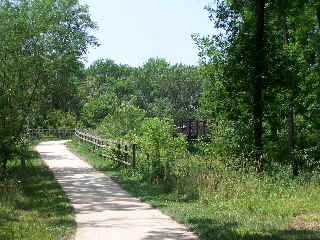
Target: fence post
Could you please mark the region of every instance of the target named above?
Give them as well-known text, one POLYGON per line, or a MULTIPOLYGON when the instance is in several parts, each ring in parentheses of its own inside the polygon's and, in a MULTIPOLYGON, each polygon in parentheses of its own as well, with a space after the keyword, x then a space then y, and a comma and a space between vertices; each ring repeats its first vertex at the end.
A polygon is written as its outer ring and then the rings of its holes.
POLYGON ((184 120, 181 120, 180 130, 184 135, 184 120))
POLYGON ((95 138, 93 136, 89 136, 91 137, 91 142, 93 149, 92 151, 95 152, 96 148, 95 142, 96 142, 95 138))
POLYGON ((189 120, 188 129, 188 135, 190 139, 192 136, 192 122, 193 121, 189 120))
POLYGON ((128 147, 129 146, 125 145, 125 152, 126 150, 125 155, 125 161, 128 162, 128 155, 127 150, 128 152, 128 147))
POLYGON ((93 138, 93 152, 96 152, 97 148, 96 143, 96 138, 93 138))
POLYGON ((132 147, 132 167, 135 168, 136 166, 136 144, 133 144, 132 147))
POLYGON ((118 159, 120 162, 121 158, 121 145, 119 144, 117 144, 118 152, 117 156, 118 154, 118 159))
POLYGON ((196 137, 198 137, 199 133, 199 122, 200 121, 196 120, 196 137))

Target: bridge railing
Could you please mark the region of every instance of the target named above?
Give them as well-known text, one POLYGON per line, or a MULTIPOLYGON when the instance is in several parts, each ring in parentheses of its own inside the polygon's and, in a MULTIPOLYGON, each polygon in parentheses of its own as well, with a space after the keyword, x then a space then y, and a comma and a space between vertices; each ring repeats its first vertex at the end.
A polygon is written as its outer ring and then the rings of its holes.
POLYGON ((75 129, 30 129, 26 131, 26 137, 29 139, 33 139, 50 138, 70 138, 74 135, 75 131, 75 129))
POLYGON ((136 144, 117 140, 111 139, 106 139, 96 136, 90 134, 76 129, 74 133, 77 138, 92 145, 94 151, 99 153, 102 157, 109 158, 115 161, 126 165, 135 168, 136 164, 136 144))
POLYGON ((176 126, 177 126, 180 133, 182 133, 188 137, 188 139, 195 139, 199 137, 206 137, 208 134, 208 130, 207 121, 205 120, 197 120, 193 121, 189 120, 181 120, 176 122, 176 126))

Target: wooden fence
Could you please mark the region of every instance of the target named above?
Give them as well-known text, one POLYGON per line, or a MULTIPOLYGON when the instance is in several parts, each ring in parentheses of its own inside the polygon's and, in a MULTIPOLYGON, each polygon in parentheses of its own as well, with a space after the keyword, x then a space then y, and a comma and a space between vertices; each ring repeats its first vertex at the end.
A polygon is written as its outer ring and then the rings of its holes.
POLYGON ((188 139, 195 139, 199 137, 204 137, 208 135, 207 121, 203 120, 198 120, 194 121, 188 120, 189 121, 183 120, 180 121, 176 122, 176 124, 180 132, 186 135, 187 135, 188 139))
POLYGON ((34 139, 49 138, 53 138, 51 137, 58 138, 69 138, 73 136, 75 131, 75 129, 30 129, 26 131, 26 137, 29 139, 34 139))
POLYGON ((102 156, 108 158, 131 167, 135 168, 136 164, 136 144, 127 142, 110 139, 106 139, 83 132, 79 130, 75 130, 75 135, 82 141, 89 143, 93 146, 94 150, 98 152, 102 156))

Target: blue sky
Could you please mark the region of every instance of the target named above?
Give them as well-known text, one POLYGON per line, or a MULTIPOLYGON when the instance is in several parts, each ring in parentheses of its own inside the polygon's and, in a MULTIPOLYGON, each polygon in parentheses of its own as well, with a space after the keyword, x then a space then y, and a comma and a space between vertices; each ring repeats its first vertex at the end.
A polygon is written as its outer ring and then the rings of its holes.
POLYGON ((190 65, 195 65, 198 63, 197 48, 192 39, 190 34, 197 33, 201 35, 207 35, 213 33, 213 25, 209 20, 207 11, 203 8, 213 0, 80 0, 80 3, 88 5, 92 18, 98 25, 99 29, 93 32, 101 45, 97 49, 90 48, 87 56, 88 62, 86 65, 90 64, 96 60, 104 58, 113 59, 116 63, 127 64, 133 66, 140 66, 146 62, 150 57, 157 57, 164 58, 172 64, 179 63, 190 65))

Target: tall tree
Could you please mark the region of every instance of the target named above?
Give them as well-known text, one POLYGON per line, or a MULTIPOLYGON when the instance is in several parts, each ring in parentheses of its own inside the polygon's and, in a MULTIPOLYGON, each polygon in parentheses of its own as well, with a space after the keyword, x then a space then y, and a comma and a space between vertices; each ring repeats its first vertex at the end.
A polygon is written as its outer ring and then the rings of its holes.
POLYGON ((306 159, 304 165, 310 164, 314 167, 319 151, 319 144, 316 143, 319 118, 319 76, 319 26, 318 17, 319 1, 286 0, 276 1, 218 1, 215 7, 209 8, 210 18, 221 31, 211 37, 195 38, 200 48, 202 60, 202 74, 206 81, 205 93, 202 99, 202 106, 206 113, 220 121, 222 126, 228 126, 223 130, 233 137, 228 140, 229 152, 238 156, 243 154, 248 161, 253 152, 258 172, 263 170, 266 162, 271 165, 273 160, 283 164, 291 163, 293 175, 297 175, 302 163, 301 159, 306 159), (287 145, 283 144, 287 140, 287 145))
POLYGON ((263 113, 264 109, 263 94, 263 90, 265 74, 265 47, 264 40, 265 6, 265 0, 256 0, 256 8, 255 12, 256 16, 255 49, 255 54, 254 61, 255 59, 254 68, 255 81, 254 86, 254 115, 255 147, 257 148, 256 159, 258 163, 258 171, 262 171, 264 166, 262 137, 263 131, 263 113))
MULTIPOLYGON (((0 105, 1 105, 0 112, 0 133, 1 137, 0 142, 1 152, 12 152, 11 149, 3 151, 6 147, 8 141, 14 142, 19 141, 23 133, 26 124, 31 112, 33 112, 41 98, 50 86, 57 85, 64 85, 78 70, 79 60, 86 51, 89 44, 96 44, 96 39, 89 34, 89 30, 95 28, 95 24, 91 21, 87 7, 79 5, 77 0, 26 0, 14 1, 9 0, 0 2, 0 78, 2 79, 0 89, 1 94, 0 105)), ((9 154, 5 154, 5 158, 9 154)))
POLYGON ((234 137, 233 154, 244 154, 247 161, 254 161, 257 171, 262 171, 264 167, 263 128, 265 115, 264 108, 264 89, 269 88, 271 83, 266 66, 266 57, 265 20, 265 12, 267 8, 266 2, 262 0, 260 1, 217 1, 216 7, 208 8, 210 14, 210 18, 214 23, 216 28, 221 29, 219 33, 209 38, 198 38, 197 41, 199 46, 202 51, 200 54, 203 58, 203 72, 208 81, 211 96, 205 95, 202 102, 209 102, 208 108, 214 107, 213 113, 215 118, 220 121, 229 121, 236 137, 234 137))

